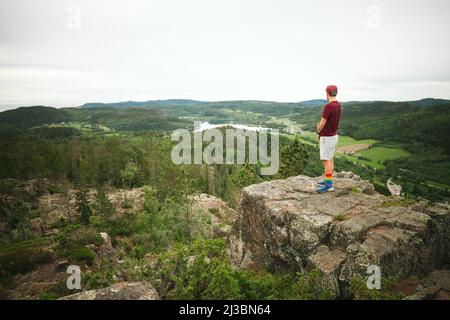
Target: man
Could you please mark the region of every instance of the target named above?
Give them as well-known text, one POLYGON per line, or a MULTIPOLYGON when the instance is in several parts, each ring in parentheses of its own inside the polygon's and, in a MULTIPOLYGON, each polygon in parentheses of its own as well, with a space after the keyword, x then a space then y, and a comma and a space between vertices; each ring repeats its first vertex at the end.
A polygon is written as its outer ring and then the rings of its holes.
POLYGON ((320 158, 323 163, 325 171, 325 179, 317 184, 316 192, 322 193, 334 190, 332 176, 333 178, 334 163, 333 159, 338 139, 338 131, 341 109, 340 103, 336 100, 337 88, 335 85, 329 85, 326 89, 328 103, 324 106, 321 119, 316 128, 320 145, 320 158))

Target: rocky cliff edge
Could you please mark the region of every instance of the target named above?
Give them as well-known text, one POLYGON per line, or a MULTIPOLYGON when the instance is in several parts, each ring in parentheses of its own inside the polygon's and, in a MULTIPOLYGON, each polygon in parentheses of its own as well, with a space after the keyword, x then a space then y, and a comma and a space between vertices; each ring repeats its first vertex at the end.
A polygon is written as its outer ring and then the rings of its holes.
POLYGON ((443 267, 450 262, 450 209, 448 204, 432 204, 426 201, 411 201, 401 198, 390 198, 376 192, 373 185, 350 172, 336 173, 335 180, 336 191, 323 194, 314 193, 319 178, 299 176, 252 185, 243 189, 239 214, 229 239, 230 257, 236 267, 265 268, 272 270, 296 270, 305 272, 314 269, 319 269, 327 278, 336 295, 340 295, 340 289, 355 275, 367 276, 367 268, 372 265, 380 267, 382 275, 400 278, 413 274, 426 275, 434 269, 443 267))

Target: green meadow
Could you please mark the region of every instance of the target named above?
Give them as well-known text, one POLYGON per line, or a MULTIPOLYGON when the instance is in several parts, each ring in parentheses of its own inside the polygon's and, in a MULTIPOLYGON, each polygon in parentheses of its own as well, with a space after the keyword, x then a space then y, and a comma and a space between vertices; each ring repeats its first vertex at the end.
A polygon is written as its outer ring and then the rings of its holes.
MULTIPOLYGON (((371 167, 377 169, 383 169, 384 167, 383 162, 387 160, 391 160, 403 157, 408 157, 412 154, 405 150, 401 144, 394 144, 392 143, 388 144, 382 143, 375 139, 368 139, 358 140, 348 136, 339 135, 338 147, 347 146, 357 144, 368 144, 373 145, 368 149, 359 151, 356 155, 341 154, 336 156, 343 157, 355 163, 371 167)), ((304 142, 311 144, 317 139, 316 133, 304 131, 300 136, 300 139, 304 142)))

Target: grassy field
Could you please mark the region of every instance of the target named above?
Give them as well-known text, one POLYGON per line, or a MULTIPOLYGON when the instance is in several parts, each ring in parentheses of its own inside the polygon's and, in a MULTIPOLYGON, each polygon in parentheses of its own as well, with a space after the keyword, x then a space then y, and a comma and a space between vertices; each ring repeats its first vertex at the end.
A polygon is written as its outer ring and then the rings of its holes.
MULTIPOLYGON (((337 147, 341 147, 356 144, 372 144, 372 145, 379 142, 378 140, 372 139, 357 140, 352 138, 348 136, 344 136, 340 135, 339 138, 337 147)), ((301 135, 310 139, 315 139, 317 138, 317 134, 313 132, 303 131, 301 135)))
POLYGON ((402 157, 409 157, 411 154, 400 146, 392 145, 379 144, 375 144, 372 148, 360 151, 359 153, 364 157, 369 159, 373 162, 381 163, 386 160, 390 160, 395 159, 402 157))
POLYGON ((310 145, 314 145, 318 146, 318 143, 312 142, 309 137, 305 137, 304 135, 297 135, 293 134, 281 133, 281 135, 285 136, 292 140, 297 136, 301 142, 310 145))
POLYGON ((363 159, 359 158, 356 156, 354 156, 346 154, 336 154, 336 157, 342 157, 356 164, 362 165, 367 167, 371 167, 380 170, 378 169, 383 169, 384 167, 382 164, 368 160, 363 159))
POLYGON ((51 125, 48 127, 71 127, 82 131, 85 133, 89 133, 97 135, 112 135, 116 134, 113 129, 110 128, 106 126, 99 124, 95 124, 95 125, 87 123, 81 122, 66 122, 68 123, 51 125))
MULTIPOLYGON (((355 144, 372 144, 372 148, 360 151, 355 155, 342 154, 337 157, 343 157, 353 162, 378 169, 384 169, 383 161, 395 159, 402 157, 409 157, 411 154, 405 150, 400 144, 385 144, 378 141, 379 140, 371 139, 357 140, 348 136, 339 136, 338 147, 348 146, 355 144)), ((310 132, 303 132, 300 137, 302 141, 311 144, 310 140, 317 137, 316 133, 310 132)))
POLYGON ((387 160, 391 160, 403 157, 409 157, 411 154, 399 146, 379 144, 376 144, 369 149, 360 151, 355 155, 342 154, 337 156, 341 156, 351 161, 357 163, 377 169, 384 169, 383 162, 387 160))
POLYGON ((340 135, 339 138, 337 147, 341 147, 356 144, 369 144, 373 145, 379 142, 378 140, 372 139, 357 140, 352 138, 348 136, 344 136, 340 135))

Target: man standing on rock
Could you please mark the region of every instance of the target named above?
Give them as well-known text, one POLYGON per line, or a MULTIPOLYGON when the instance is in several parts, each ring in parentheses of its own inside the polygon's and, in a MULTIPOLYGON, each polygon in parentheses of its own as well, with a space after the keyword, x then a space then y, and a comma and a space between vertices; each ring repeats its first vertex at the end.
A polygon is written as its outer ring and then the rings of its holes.
POLYGON ((318 136, 320 147, 320 158, 323 163, 325 171, 325 180, 318 182, 316 191, 319 193, 323 193, 329 191, 334 191, 333 183, 332 176, 333 178, 334 163, 333 159, 338 139, 338 133, 337 135, 340 119, 341 107, 340 103, 336 100, 337 88, 335 85, 329 85, 326 89, 328 103, 324 106, 321 121, 317 124, 316 129, 318 136))

